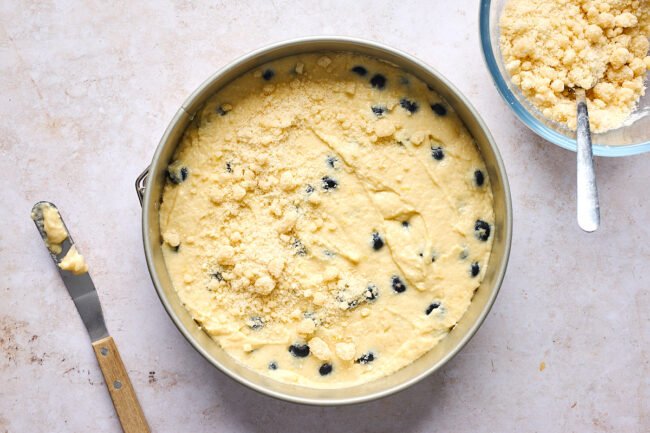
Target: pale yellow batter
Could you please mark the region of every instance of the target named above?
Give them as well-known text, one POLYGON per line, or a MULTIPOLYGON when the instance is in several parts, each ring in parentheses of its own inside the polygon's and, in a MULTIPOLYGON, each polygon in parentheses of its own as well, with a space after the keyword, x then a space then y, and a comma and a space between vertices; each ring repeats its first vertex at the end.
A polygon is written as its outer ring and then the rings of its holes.
POLYGON ((58 265, 61 269, 69 271, 76 275, 80 275, 85 273, 88 271, 88 267, 83 256, 77 250, 75 245, 72 245, 64 257, 58 265))
POLYGON ((644 80, 650 61, 648 55, 650 31, 650 0, 508 0, 500 19, 500 46, 505 66, 513 82, 543 115, 572 129, 576 129, 576 108, 575 95, 570 89, 580 87, 586 90, 592 132, 601 132, 620 127, 634 109, 640 97, 645 93, 644 80))
POLYGON ((438 95, 413 76, 383 62, 347 53, 328 53, 289 57, 245 74, 217 93, 195 117, 170 164, 160 212, 164 257, 175 288, 191 315, 227 352, 243 364, 274 379, 316 387, 340 387, 376 379, 408 365, 436 345, 463 316, 486 270, 494 234, 491 186, 484 164, 472 139, 451 108, 438 95))
POLYGON ((48 204, 44 204, 39 207, 42 213, 43 223, 44 229, 46 233, 46 243, 48 247, 54 254, 61 254, 61 244, 68 236, 58 211, 56 208, 48 204))

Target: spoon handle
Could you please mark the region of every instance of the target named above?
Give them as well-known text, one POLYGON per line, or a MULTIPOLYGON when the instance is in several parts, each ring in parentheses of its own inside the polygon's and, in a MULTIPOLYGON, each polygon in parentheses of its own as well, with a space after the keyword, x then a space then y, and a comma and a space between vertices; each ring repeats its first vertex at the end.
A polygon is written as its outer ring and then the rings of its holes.
POLYGON ((591 137, 588 113, 584 89, 576 89, 577 111, 577 219, 579 227, 587 232, 593 232, 599 227, 600 221, 600 215, 598 195, 593 160, 591 137))

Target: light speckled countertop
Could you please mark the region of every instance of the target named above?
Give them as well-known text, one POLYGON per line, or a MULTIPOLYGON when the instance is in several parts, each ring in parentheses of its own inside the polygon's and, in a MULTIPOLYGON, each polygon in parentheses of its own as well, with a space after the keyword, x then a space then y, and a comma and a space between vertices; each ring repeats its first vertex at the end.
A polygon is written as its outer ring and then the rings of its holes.
POLYGON ((650 154, 629 158, 596 160, 602 207, 602 229, 593 235, 581 233, 574 220, 574 154, 540 140, 516 120, 494 89, 480 55, 477 32, 478 2, 378 1, 230 1, 200 7, 189 1, 107 2, 89 1, 1 2, 0 7, 0 172, 4 177, 0 197, 0 432, 119 432, 120 428, 82 324, 28 215, 33 203, 43 198, 57 203, 89 265, 105 311, 108 327, 117 342, 153 431, 192 432, 426 431, 647 432, 650 428, 650 154), (217 371, 189 346, 168 318, 152 287, 143 256, 140 233, 140 209, 132 183, 149 162, 160 136, 185 97, 215 70, 240 55, 269 42, 312 34, 342 34, 377 40, 416 55, 439 70, 464 92, 483 116, 501 149, 511 182, 515 224, 509 272, 495 306, 482 328, 461 354, 434 376, 403 392, 377 402, 345 408, 311 408, 279 402, 244 388, 217 371))

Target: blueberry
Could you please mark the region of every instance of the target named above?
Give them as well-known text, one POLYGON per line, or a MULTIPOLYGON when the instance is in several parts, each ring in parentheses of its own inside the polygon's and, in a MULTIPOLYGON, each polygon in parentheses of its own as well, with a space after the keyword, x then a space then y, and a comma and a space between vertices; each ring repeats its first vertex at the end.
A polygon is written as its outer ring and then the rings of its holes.
POLYGON ((174 184, 179 184, 186 180, 188 176, 189 172, 186 167, 180 167, 180 169, 172 169, 168 168, 167 172, 167 176, 170 181, 174 184))
POLYGON ((216 107, 215 112, 221 116, 225 116, 226 115, 228 111, 224 110, 223 106, 220 105, 216 107))
POLYGON ((349 310, 353 309, 359 305, 359 300, 357 299, 351 299, 350 301, 349 297, 346 292, 342 290, 336 296, 336 301, 340 303, 346 303, 347 307, 345 308, 349 310))
POLYGON ((411 224, 407 221, 404 221, 401 223, 404 228, 408 228, 410 225, 411 224))
POLYGON ((391 281, 391 285, 393 290, 397 293, 402 293, 406 290, 406 286, 404 282, 397 276, 392 276, 391 281))
POLYGON ((278 366, 276 362, 275 361, 271 361, 270 363, 269 361, 268 368, 270 370, 277 370, 278 368, 278 366))
POLYGON ((366 289, 364 293, 365 297, 367 301, 374 301, 378 296, 379 295, 377 286, 373 284, 369 284, 366 289))
POLYGON ((387 109, 385 106, 381 105, 375 105, 371 106, 371 108, 372 112, 378 117, 381 117, 386 113, 387 109))
POLYGON ((180 246, 181 246, 179 242, 179 244, 175 246, 170 246, 171 249, 175 252, 179 252, 180 246))
POLYGON ((372 235, 372 246, 374 250, 379 250, 384 246, 384 242, 378 232, 373 232, 372 235))
POLYGON ((305 189, 305 191, 307 194, 311 194, 314 190, 314 187, 308 184, 305 189))
POLYGON ((224 279, 222 273, 218 271, 216 271, 212 273, 211 272, 210 276, 218 281, 223 281, 224 279))
POLYGON ((307 254, 307 250, 303 243, 298 238, 294 238, 293 243, 292 241, 292 246, 295 250, 295 254, 299 256, 304 256, 307 254))
POLYGON ((486 241, 489 239, 491 231, 490 225, 486 222, 482 220, 477 220, 474 227, 475 231, 475 237, 478 239, 482 241, 486 241))
POLYGON ((411 113, 415 113, 418 109, 419 107, 417 103, 406 98, 402 98, 400 101, 400 106, 406 110, 411 113))
POLYGON ((319 373, 322 377, 323 376, 329 375, 332 372, 333 368, 333 366, 329 363, 325 363, 321 365, 319 369, 319 373))
POLYGON ((368 298, 364 297, 368 295, 365 292, 361 294, 351 294, 345 291, 346 290, 342 290, 336 295, 336 299, 339 304, 342 308, 342 304, 345 303, 346 305, 345 310, 351 310, 359 306, 363 302, 368 300, 368 298))
POLYGON ((444 116, 447 114, 447 110, 443 104, 439 103, 434 103, 436 104, 431 104, 431 108, 433 112, 439 116, 444 116))
POLYGON ((336 189, 338 186, 338 182, 332 178, 328 176, 324 176, 322 179, 322 188, 325 190, 336 189))
POLYGON ((225 168, 228 173, 232 173, 233 171, 231 162, 226 162, 225 168))
POLYGON ((248 327, 253 330, 258 330, 264 327, 264 322, 262 318, 258 316, 251 316, 248 321, 247 324, 248 327))
POLYGON ((262 77, 263 79, 267 81, 271 80, 274 77, 275 73, 272 69, 267 69, 263 72, 262 77))
POLYGON ((478 262, 473 262, 471 265, 470 272, 472 277, 476 277, 479 274, 480 270, 480 264, 479 266, 478 262))
POLYGON ((483 185, 485 180, 483 172, 481 170, 477 169, 474 173, 474 178, 476 185, 480 187, 481 186, 483 185))
POLYGON ((427 84, 427 87, 429 91, 434 91, 434 88, 429 84, 427 84))
POLYGON ((431 152, 432 156, 434 159, 439 161, 443 159, 445 155, 443 150, 442 147, 438 146, 439 147, 431 147, 431 152))
POLYGON ((386 84, 386 77, 380 74, 375 74, 370 80, 370 84, 375 88, 380 89, 380 90, 385 88, 386 84))
POLYGON ((430 315, 433 311, 434 310, 439 308, 440 307, 440 303, 438 302, 434 302, 430 304, 425 311, 426 315, 430 315))
POLYGON ((350 310, 356 308, 359 304, 359 300, 355 299, 356 300, 349 301, 347 304, 347 309, 350 310))
POLYGON ((432 252, 431 259, 431 263, 435 263, 436 259, 436 255, 433 253, 432 252))
POLYGON ((354 73, 360 76, 364 76, 367 75, 368 70, 364 67, 359 65, 354 67, 350 70, 354 73))
POLYGON ((335 168, 337 161, 338 163, 338 158, 337 158, 334 156, 328 156, 326 159, 327 164, 332 168, 335 168))
POLYGON ((310 353, 310 349, 308 345, 304 344, 294 344, 290 346, 289 347, 289 351, 293 356, 301 358, 307 357, 310 353))
POLYGON ((373 352, 369 352, 364 354, 355 360, 354 362, 358 364, 367 364, 375 360, 375 356, 373 352))

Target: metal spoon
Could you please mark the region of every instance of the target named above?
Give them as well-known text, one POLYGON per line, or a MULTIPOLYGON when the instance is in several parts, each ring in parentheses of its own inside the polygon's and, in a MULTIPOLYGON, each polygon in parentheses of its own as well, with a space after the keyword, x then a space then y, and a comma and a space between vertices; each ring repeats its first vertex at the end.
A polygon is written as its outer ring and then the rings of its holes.
POLYGON ((593 160, 591 136, 585 90, 581 88, 575 88, 575 92, 577 105, 577 128, 576 132, 577 152, 577 221, 581 229, 587 232, 592 232, 598 229, 600 222, 599 202, 593 160))

